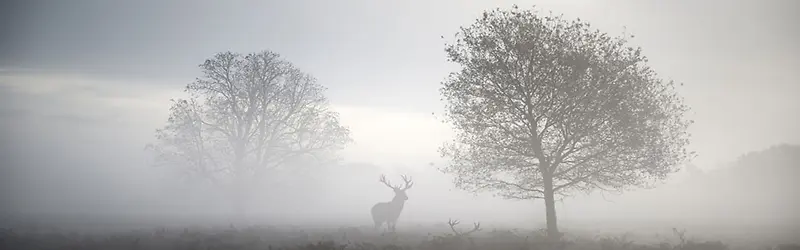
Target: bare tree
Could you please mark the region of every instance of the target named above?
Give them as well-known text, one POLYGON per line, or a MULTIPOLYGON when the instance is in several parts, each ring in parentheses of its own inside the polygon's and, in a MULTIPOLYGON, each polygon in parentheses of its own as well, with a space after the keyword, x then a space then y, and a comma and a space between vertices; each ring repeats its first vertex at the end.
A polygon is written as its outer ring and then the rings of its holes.
POLYGON ((273 170, 287 166, 287 162, 301 158, 332 159, 332 155, 350 141, 349 130, 340 124, 337 113, 329 109, 329 105, 323 93, 325 89, 312 76, 301 71, 275 53, 267 51, 245 55, 229 52, 219 53, 199 65, 204 75, 186 86, 185 91, 191 96, 187 99, 173 100, 166 126, 156 131, 157 142, 148 146, 157 153, 156 164, 179 168, 192 176, 204 178, 230 192, 234 208, 241 214, 248 186, 273 170))
POLYGON ((377 230, 385 221, 390 231, 395 232, 396 230, 396 222, 403 209, 405 201, 409 199, 405 192, 413 186, 413 182, 410 177, 403 175, 401 176, 406 186, 394 186, 386 179, 385 175, 381 175, 380 182, 392 189, 395 194, 392 200, 388 202, 381 202, 374 205, 371 210, 371 214, 377 230))
POLYGON ((689 136, 686 130, 691 122, 683 118, 688 109, 674 91, 674 83, 659 79, 641 54, 641 49, 626 47, 627 37, 613 37, 591 28, 587 22, 564 20, 562 16, 544 16, 515 6, 509 10, 489 10, 470 27, 462 27, 455 42, 446 46, 449 60, 460 65, 460 69, 442 83, 441 93, 446 103, 446 121, 454 126, 457 132, 455 140, 440 148, 441 155, 449 160, 444 172, 454 174, 456 187, 475 192, 489 191, 508 199, 544 199, 548 234, 555 239, 560 236, 556 221, 555 200, 578 191, 590 192, 594 190, 621 191, 631 187, 647 187, 675 172, 691 154, 685 150, 689 136))

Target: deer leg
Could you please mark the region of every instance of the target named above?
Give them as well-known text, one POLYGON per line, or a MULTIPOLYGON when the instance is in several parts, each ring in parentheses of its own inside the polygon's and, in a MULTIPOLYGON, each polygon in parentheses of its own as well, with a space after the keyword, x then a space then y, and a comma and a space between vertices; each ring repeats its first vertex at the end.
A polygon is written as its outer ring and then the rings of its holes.
MULTIPOLYGON (((387 230, 387 229, 382 227, 382 226, 378 227, 376 227, 376 231, 380 231, 381 235, 382 236, 386 234, 387 230)), ((381 223, 377 225, 382 225, 384 223, 381 223)), ((388 221, 387 223, 387 228, 388 226, 388 221)))

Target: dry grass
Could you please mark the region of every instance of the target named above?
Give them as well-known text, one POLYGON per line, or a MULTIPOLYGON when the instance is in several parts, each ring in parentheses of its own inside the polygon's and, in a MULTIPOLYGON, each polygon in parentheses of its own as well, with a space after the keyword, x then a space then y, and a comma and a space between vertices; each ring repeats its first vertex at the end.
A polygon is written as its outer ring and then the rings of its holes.
MULTIPOLYGON (((584 237, 565 234, 563 241, 551 242, 540 231, 502 230, 454 230, 446 233, 432 233, 410 232, 384 233, 352 227, 335 230, 289 230, 270 227, 251 227, 243 229, 230 228, 204 229, 197 228, 169 229, 161 228, 148 231, 136 231, 103 235, 93 235, 57 232, 23 232, 6 228, 0 231, 0 249, 102 249, 106 250, 117 249, 304 249, 419 249, 426 250, 441 249, 445 250, 468 249, 494 249, 499 250, 510 249, 519 250, 523 249, 604 250, 620 249, 631 250, 718 250, 731 249, 725 243, 717 241, 695 241, 687 239, 685 231, 674 229, 674 241, 655 244, 638 243, 624 236, 584 237)), ((799 250, 799 245, 778 245, 774 246, 766 246, 761 249, 799 250)))

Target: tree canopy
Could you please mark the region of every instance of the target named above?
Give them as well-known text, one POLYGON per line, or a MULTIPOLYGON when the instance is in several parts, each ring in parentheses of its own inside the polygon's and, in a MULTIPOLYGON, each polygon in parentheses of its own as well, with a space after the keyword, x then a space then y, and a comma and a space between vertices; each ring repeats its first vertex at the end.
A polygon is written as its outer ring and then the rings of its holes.
POLYGON ((675 82, 662 80, 647 64, 641 49, 627 46, 629 36, 614 37, 590 28, 590 24, 577 20, 567 20, 562 16, 544 15, 515 7, 509 10, 489 10, 471 26, 461 28, 454 42, 446 45, 448 60, 460 65, 460 70, 452 73, 442 84, 440 92, 446 104, 446 121, 456 129, 456 138, 441 148, 440 153, 450 162, 442 171, 454 174, 456 187, 475 192, 492 192, 507 199, 528 199, 545 198, 549 233, 557 233, 554 200, 556 196, 564 197, 576 192, 590 192, 594 190, 621 191, 629 187, 646 187, 676 171, 691 154, 685 149, 690 136, 686 131, 691 122, 683 117, 689 109, 675 91, 675 82))
POLYGON ((231 52, 218 53, 200 65, 203 75, 185 87, 190 98, 173 100, 166 126, 156 132, 157 143, 150 146, 157 152, 157 164, 180 168, 193 176, 203 177, 216 183, 227 182, 237 183, 249 178, 255 178, 265 174, 270 170, 288 166, 287 162, 306 156, 312 156, 316 159, 326 159, 350 141, 348 129, 339 123, 338 114, 330 109, 324 93, 325 88, 310 75, 303 72, 274 52, 264 51, 245 55, 231 52))

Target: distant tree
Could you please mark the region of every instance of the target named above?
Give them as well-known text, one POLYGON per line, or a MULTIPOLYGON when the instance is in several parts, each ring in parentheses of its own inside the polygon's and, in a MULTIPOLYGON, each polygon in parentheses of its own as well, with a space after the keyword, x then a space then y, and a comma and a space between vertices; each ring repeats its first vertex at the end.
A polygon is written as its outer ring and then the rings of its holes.
POLYGON ((646 65, 640 48, 626 47, 626 37, 611 37, 578 20, 568 21, 561 16, 544 16, 515 6, 509 10, 489 10, 471 26, 462 28, 456 35, 456 41, 446 46, 449 61, 459 64, 461 68, 443 82, 440 91, 446 103, 446 120, 457 131, 455 139, 441 147, 440 152, 449 162, 441 171, 453 174, 456 187, 473 192, 489 191, 508 199, 544 199, 548 234, 555 238, 559 237, 556 219, 555 199, 579 191, 590 192, 594 190, 622 191, 630 187, 649 187, 653 180, 664 180, 668 174, 676 172, 691 153, 685 151, 689 136, 686 130, 691 122, 683 118, 688 109, 674 91, 674 83, 658 79, 654 71, 646 65))
POLYGON ((245 55, 229 52, 219 53, 199 65, 204 75, 186 86, 185 91, 191 96, 187 99, 173 100, 166 126, 155 132, 157 142, 148 146, 156 152, 156 164, 185 170, 191 176, 203 178, 223 188, 232 199, 232 204, 241 214, 249 185, 269 174, 270 170, 294 166, 309 159, 331 159, 334 153, 350 141, 349 130, 340 124, 337 113, 329 109, 329 104, 323 93, 325 89, 310 75, 301 71, 275 53, 267 51, 245 55))

